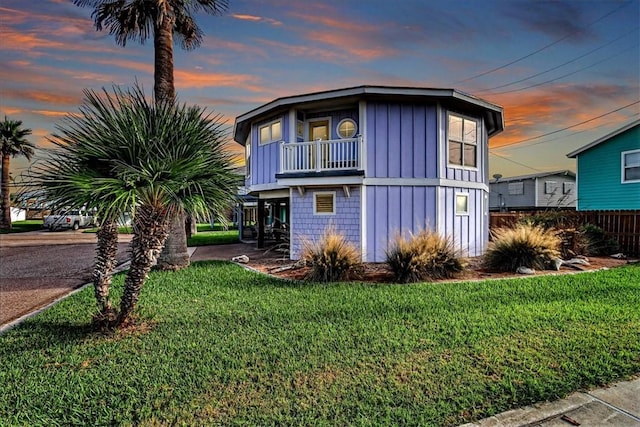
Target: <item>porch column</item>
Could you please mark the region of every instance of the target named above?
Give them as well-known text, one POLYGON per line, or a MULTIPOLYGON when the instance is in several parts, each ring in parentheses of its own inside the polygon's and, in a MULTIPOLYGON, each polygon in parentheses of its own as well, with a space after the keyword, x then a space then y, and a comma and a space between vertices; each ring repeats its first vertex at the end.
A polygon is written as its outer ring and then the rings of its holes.
POLYGON ((257 206, 257 217, 258 233, 257 248, 264 248, 264 235, 265 217, 264 213, 265 207, 265 203, 264 199, 258 199, 257 206))

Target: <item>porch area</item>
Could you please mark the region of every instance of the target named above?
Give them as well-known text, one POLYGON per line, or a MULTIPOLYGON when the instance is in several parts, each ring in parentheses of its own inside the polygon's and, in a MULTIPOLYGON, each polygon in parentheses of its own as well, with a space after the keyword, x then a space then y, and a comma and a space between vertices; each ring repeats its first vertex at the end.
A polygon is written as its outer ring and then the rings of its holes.
POLYGON ((361 135, 357 137, 333 140, 319 140, 291 143, 281 142, 280 147, 280 174, 334 171, 347 170, 363 170, 363 157, 364 139, 361 135))

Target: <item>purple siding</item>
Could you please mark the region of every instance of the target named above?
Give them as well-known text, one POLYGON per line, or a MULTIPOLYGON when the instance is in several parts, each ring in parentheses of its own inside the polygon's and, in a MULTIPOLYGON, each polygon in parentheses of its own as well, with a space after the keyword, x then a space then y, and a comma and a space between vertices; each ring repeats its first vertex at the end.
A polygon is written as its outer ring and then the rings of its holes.
POLYGON ((359 187, 350 187, 350 197, 346 197, 342 188, 320 188, 308 189, 302 196, 296 191, 292 191, 291 204, 291 231, 293 235, 291 240, 290 259, 300 259, 303 242, 305 238, 316 242, 323 234, 326 227, 331 224, 359 249, 361 245, 360 195, 361 191, 359 187), (335 215, 314 215, 313 208, 314 192, 336 192, 335 215))
POLYGON ((436 187, 416 186, 366 186, 367 196, 367 210, 365 214, 367 219, 367 243, 368 247, 366 260, 372 262, 383 262, 389 242, 393 240, 397 233, 403 233, 408 231, 415 233, 422 229, 434 226, 436 221, 436 187))
POLYGON ((463 188, 442 188, 443 199, 441 200, 444 223, 440 230, 443 235, 450 236, 458 249, 462 250, 464 256, 478 256, 482 254, 485 248, 485 243, 488 232, 488 219, 486 213, 487 206, 483 201, 486 193, 482 190, 463 188), (455 194, 462 193, 469 195, 468 203, 469 211, 469 215, 456 215, 455 208, 455 194))
POLYGON ((288 140, 289 119, 288 115, 277 117, 272 117, 268 120, 260 121, 252 126, 251 137, 252 144, 250 185, 258 185, 263 184, 276 183, 275 174, 279 172, 280 165, 279 162, 279 142, 274 142, 263 145, 259 145, 259 130, 260 126, 278 119, 282 119, 282 140, 288 140))
POLYGON ((437 178, 437 118, 435 105, 410 104, 406 103, 398 104, 368 102, 367 107, 367 176, 379 178, 437 178))
POLYGON ((318 118, 323 118, 330 117, 330 139, 340 139, 337 133, 337 126, 340 121, 346 118, 349 118, 355 121, 358 126, 356 135, 362 133, 359 127, 359 114, 357 108, 350 108, 352 109, 347 109, 325 112, 310 113, 306 115, 306 120, 312 120, 318 118))

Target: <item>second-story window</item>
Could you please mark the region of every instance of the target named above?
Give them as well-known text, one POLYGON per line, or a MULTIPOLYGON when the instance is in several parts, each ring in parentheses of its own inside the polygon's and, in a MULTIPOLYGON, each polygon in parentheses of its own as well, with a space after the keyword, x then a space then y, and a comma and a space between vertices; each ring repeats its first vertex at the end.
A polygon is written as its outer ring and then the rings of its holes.
POLYGON ((260 145, 268 144, 272 142, 279 141, 282 139, 282 125, 281 120, 277 120, 261 126, 260 125, 259 132, 259 141, 260 145))
POLYGON ((477 121, 475 120, 453 114, 449 114, 448 127, 448 150, 449 154, 448 163, 455 166, 473 167, 477 167, 477 121))
POLYGON ((337 133, 340 138, 344 139, 353 138, 357 131, 357 126, 354 120, 350 119, 342 119, 338 124, 337 129, 337 133))

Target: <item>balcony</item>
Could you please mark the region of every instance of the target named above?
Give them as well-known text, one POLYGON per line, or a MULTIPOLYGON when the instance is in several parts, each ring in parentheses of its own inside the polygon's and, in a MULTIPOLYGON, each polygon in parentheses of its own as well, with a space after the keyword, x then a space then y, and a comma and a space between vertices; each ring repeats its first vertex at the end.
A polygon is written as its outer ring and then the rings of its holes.
POLYGON ((280 174, 307 173, 317 173, 331 171, 346 171, 363 170, 363 151, 364 141, 362 136, 354 138, 333 140, 320 140, 295 143, 288 143, 282 142, 280 146, 280 174))

